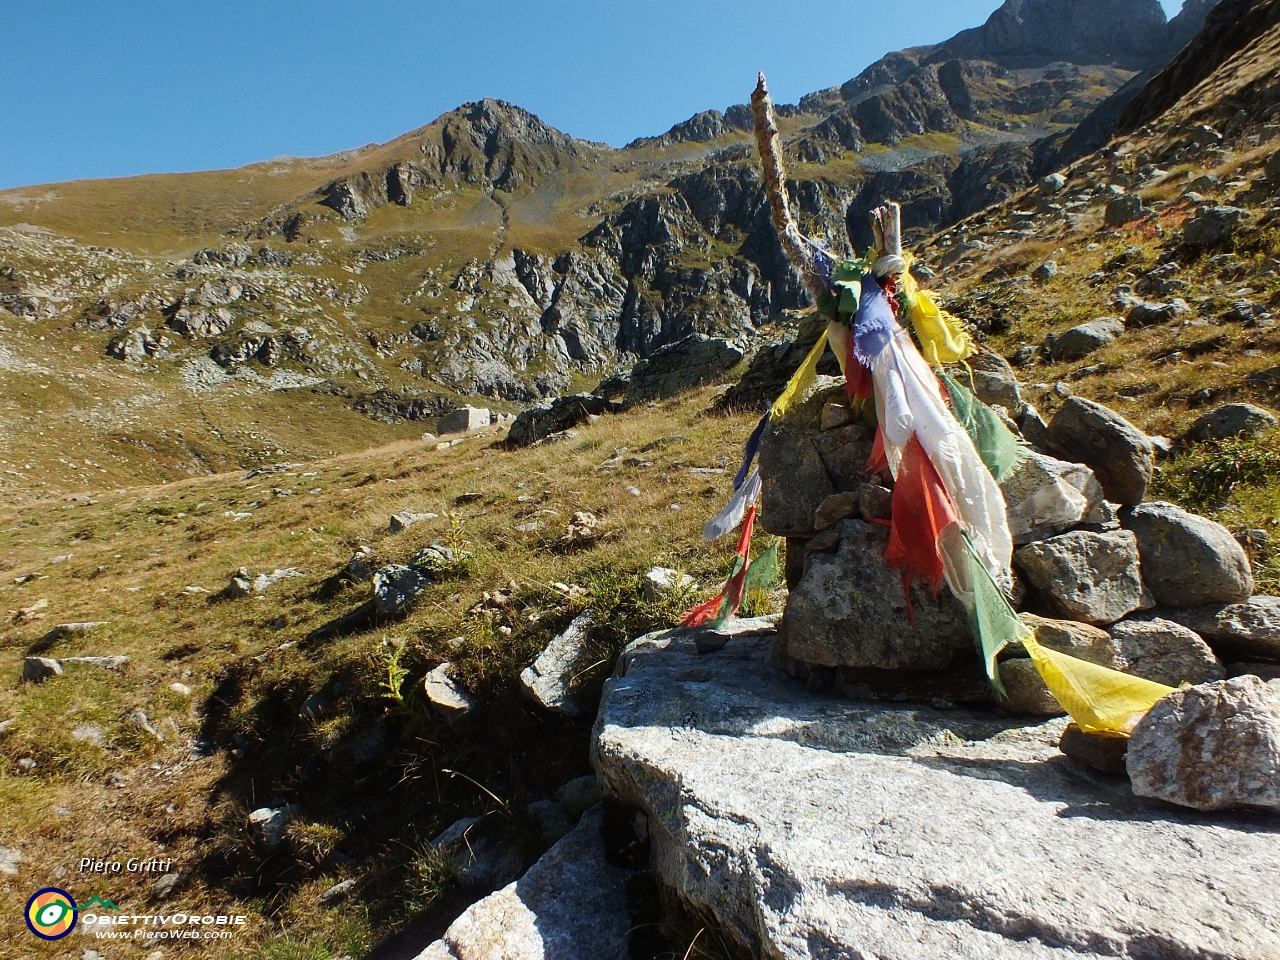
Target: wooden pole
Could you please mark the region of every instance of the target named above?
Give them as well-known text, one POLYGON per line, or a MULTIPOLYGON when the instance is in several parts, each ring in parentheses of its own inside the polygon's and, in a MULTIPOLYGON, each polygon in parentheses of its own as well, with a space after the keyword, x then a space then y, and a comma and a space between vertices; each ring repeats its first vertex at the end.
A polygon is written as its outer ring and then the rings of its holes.
POLYGON ((815 304, 828 291, 827 284, 816 270, 812 253, 791 212, 786 192, 786 180, 775 117, 763 72, 758 74, 758 84, 751 98, 755 136, 762 164, 765 189, 770 203, 772 219, 783 249, 792 265, 796 269, 815 304))

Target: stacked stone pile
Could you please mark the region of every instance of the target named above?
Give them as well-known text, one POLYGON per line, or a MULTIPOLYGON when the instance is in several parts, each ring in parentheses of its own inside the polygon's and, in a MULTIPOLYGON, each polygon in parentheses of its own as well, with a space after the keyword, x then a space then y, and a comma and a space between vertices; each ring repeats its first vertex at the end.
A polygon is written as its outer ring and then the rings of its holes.
MULTIPOLYGON (((1268 679, 1280 667, 1280 598, 1256 596, 1248 557, 1227 528, 1168 503, 1144 501, 1157 456, 1152 441, 1117 413, 1083 398, 1069 397, 1047 425, 1021 395, 1008 367, 988 362, 975 368, 974 392, 1014 424, 1040 424, 1021 464, 1001 485, 1015 542, 1013 600, 1043 645, 1097 664, 1176 687, 1251 673, 1268 679)), ((892 478, 866 471, 875 430, 847 405, 842 383, 822 378, 805 404, 766 432, 760 452, 763 486, 760 524, 766 532, 786 538, 789 599, 779 627, 774 659, 818 690, 834 689, 856 697, 974 702, 991 698, 963 608, 945 589, 935 595, 917 582, 904 592, 902 575, 884 562, 892 478)), ((1015 645, 1001 653, 1002 705, 1019 714, 1050 717, 1063 713, 1022 649, 1015 645)))

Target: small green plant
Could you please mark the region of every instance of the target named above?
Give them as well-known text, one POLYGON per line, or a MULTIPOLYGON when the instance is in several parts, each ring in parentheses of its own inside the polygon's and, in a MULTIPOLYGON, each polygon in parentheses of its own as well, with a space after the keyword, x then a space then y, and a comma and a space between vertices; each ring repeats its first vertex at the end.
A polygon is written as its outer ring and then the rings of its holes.
POLYGON ((402 662, 405 651, 405 642, 384 638, 376 656, 385 675, 379 685, 383 692, 381 696, 403 705, 404 699, 401 690, 410 670, 402 662))
POLYGON ((405 906, 412 912, 418 912, 426 909, 454 890, 457 884, 457 871, 452 859, 443 849, 429 843, 419 843, 413 848, 405 868, 404 895, 405 906))

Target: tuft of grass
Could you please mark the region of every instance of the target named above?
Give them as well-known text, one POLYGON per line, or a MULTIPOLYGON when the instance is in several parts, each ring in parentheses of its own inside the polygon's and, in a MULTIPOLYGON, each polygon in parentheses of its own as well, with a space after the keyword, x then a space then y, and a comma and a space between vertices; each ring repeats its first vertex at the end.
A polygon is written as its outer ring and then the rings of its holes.
POLYGON ((1196 446, 1165 463, 1153 480, 1151 491, 1153 496, 1170 500, 1194 512, 1214 512, 1239 491, 1248 488, 1264 488, 1280 477, 1280 452, 1265 445, 1256 438, 1210 443, 1196 446))

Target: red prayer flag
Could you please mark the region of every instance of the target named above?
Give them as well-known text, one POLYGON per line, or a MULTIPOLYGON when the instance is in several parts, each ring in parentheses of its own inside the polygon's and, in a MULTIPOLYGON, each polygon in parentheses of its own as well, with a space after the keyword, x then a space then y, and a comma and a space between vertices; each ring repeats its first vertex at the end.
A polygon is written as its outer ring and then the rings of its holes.
POLYGON ((955 508, 937 470, 913 433, 905 448, 893 492, 890 540, 884 557, 891 567, 903 569, 904 590, 915 575, 921 576, 935 594, 940 589, 944 574, 943 560, 938 545, 939 535, 944 528, 959 521, 955 508))

